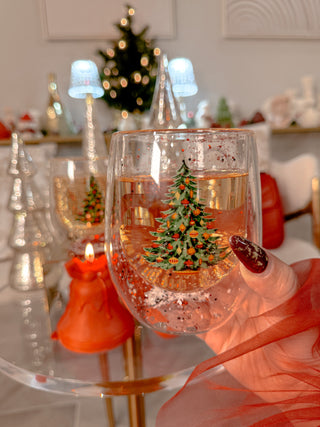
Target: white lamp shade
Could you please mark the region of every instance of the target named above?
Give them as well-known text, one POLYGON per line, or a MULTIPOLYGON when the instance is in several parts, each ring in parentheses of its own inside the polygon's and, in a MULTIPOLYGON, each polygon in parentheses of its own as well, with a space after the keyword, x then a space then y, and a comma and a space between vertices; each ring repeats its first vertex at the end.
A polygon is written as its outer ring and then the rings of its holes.
POLYGON ((98 98, 102 97, 104 93, 96 64, 92 61, 88 60, 78 60, 73 62, 71 66, 71 75, 70 84, 68 92, 69 96, 73 98, 82 99, 86 98, 87 94, 91 94, 93 98, 98 98))
POLYGON ((197 93, 198 89, 195 79, 193 68, 192 64, 190 60, 186 58, 175 58, 170 61, 168 66, 171 82, 173 87, 174 95, 177 97, 185 97, 194 95, 197 93))

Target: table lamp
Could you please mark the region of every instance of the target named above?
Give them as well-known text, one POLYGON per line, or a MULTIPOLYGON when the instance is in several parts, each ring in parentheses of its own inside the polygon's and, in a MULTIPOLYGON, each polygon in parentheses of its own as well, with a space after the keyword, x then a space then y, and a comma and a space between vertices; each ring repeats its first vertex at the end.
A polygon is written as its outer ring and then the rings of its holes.
POLYGON ((72 63, 71 68, 71 78, 68 93, 70 97, 78 99, 85 99, 86 105, 85 122, 83 132, 82 149, 82 153, 84 157, 90 160, 93 160, 98 157, 103 157, 107 155, 106 145, 104 137, 99 127, 94 110, 94 99, 102 97, 104 93, 96 64, 92 61, 88 60, 77 60, 72 63))
POLYGON ((181 57, 179 58, 175 58, 169 61, 168 68, 173 89, 174 95, 178 99, 180 106, 180 113, 183 120, 185 122, 188 120, 186 114, 186 109, 185 105, 182 101, 182 98, 191 96, 195 95, 198 91, 198 87, 195 79, 193 67, 192 62, 186 58, 181 57))

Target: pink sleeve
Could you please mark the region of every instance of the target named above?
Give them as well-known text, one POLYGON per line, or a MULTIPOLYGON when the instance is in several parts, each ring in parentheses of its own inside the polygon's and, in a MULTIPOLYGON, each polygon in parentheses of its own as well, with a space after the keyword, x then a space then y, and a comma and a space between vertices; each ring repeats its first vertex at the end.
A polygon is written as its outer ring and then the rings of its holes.
MULTIPOLYGON (((292 266, 298 277, 301 287, 294 297, 272 310, 259 316, 279 316, 279 321, 252 338, 204 362, 197 366, 182 389, 160 409, 157 419, 157 427, 200 427, 225 426, 229 427, 252 426, 288 426, 296 424, 306 426, 320 425, 314 422, 320 419, 320 374, 319 335, 313 347, 313 358, 308 361, 286 360, 283 369, 269 373, 274 382, 259 382, 259 390, 249 390, 235 380, 222 366, 226 362, 245 357, 255 350, 257 359, 271 354, 269 345, 294 335, 320 326, 320 258, 298 262, 292 266), (284 389, 278 387, 287 385, 284 389), (269 384, 274 384, 273 389, 269 384), (264 353, 268 347, 269 351, 264 353)), ((244 359, 238 359, 239 367, 244 359)))

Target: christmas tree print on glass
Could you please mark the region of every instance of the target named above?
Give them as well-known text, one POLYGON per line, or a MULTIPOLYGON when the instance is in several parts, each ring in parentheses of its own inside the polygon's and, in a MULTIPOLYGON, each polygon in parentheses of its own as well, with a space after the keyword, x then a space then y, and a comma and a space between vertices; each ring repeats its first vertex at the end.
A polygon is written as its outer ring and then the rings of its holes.
POLYGON ((149 233, 157 239, 153 241, 152 247, 144 248, 145 253, 144 259, 153 265, 164 270, 181 271, 195 271, 215 265, 227 257, 229 253, 226 247, 219 246, 219 240, 220 236, 214 226, 214 220, 209 214, 205 212, 205 206, 198 198, 195 177, 191 175, 190 170, 184 161, 174 179, 174 184, 169 188, 168 199, 164 203, 169 205, 171 208, 161 213, 162 218, 156 218, 160 225, 158 230, 149 233))
POLYGON ((96 225, 102 223, 104 220, 104 200, 97 181, 93 175, 91 175, 90 178, 89 190, 86 196, 83 201, 83 210, 78 216, 78 220, 83 222, 89 225, 96 225))

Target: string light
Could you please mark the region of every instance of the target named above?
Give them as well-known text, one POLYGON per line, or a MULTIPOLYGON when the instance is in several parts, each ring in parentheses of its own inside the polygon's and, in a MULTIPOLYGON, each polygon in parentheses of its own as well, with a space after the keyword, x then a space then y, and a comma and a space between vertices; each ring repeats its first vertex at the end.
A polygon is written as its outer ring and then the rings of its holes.
POLYGON ((140 83, 142 79, 142 77, 140 73, 139 72, 135 72, 134 75, 134 80, 136 83, 140 83))
POLYGON ((126 18, 122 18, 120 22, 121 26, 126 26, 128 24, 128 20, 126 18))
POLYGON ((146 67, 149 63, 149 58, 146 56, 142 56, 140 62, 142 66, 146 67))
POLYGON ((104 73, 106 76, 110 76, 111 74, 111 70, 107 67, 104 68, 104 73))
POLYGON ((108 80, 104 80, 103 83, 103 87, 105 90, 109 90, 110 88, 110 82, 108 80))
POLYGON ((155 56, 159 56, 161 53, 161 52, 160 48, 156 47, 154 50, 154 54, 155 56))
POLYGON ((106 52, 107 52, 107 55, 111 58, 113 58, 115 54, 114 50, 112 48, 108 48, 106 52))
POLYGON ((125 49, 127 44, 126 43, 124 40, 120 40, 118 44, 118 45, 121 50, 124 50, 125 49))
POLYGON ((128 85, 128 80, 126 78, 122 77, 120 80, 120 83, 123 88, 127 87, 128 85))
POLYGON ((148 84, 150 80, 148 76, 146 75, 144 76, 143 76, 142 80, 142 84, 145 85, 147 85, 148 84))
POLYGON ((121 112, 121 115, 123 119, 127 119, 129 114, 128 115, 128 111, 124 110, 121 112))
POLYGON ((117 97, 117 94, 115 90, 111 90, 110 93, 110 97, 114 99, 117 97))
POLYGON ((143 103, 143 101, 141 97, 138 97, 136 100, 137 105, 141 106, 143 103))
POLYGON ((131 17, 132 16, 135 14, 135 9, 133 8, 129 8, 128 13, 131 17))
POLYGON ((113 68, 112 71, 112 73, 114 76, 118 76, 119 74, 119 70, 117 68, 113 68))

